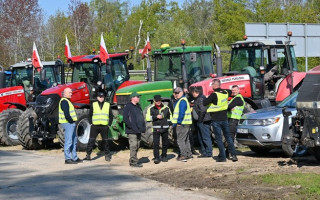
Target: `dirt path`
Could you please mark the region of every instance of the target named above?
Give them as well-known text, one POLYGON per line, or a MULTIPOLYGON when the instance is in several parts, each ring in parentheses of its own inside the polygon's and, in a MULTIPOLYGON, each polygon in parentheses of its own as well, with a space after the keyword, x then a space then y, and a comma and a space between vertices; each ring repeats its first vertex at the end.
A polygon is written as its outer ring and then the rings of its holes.
MULTIPOLYGON (((130 173, 136 175, 144 177, 164 183, 189 191, 194 191, 226 199, 290 199, 290 194, 294 193, 302 186, 288 186, 274 187, 266 185, 256 178, 258 175, 271 174, 288 174, 298 172, 310 172, 320 174, 320 170, 319 163, 311 156, 304 158, 298 158, 294 160, 290 158, 286 158, 280 151, 272 151, 266 156, 259 156, 248 150, 244 152, 239 151, 238 162, 227 161, 226 163, 218 163, 211 158, 195 158, 185 163, 176 161, 176 153, 172 152, 168 153, 169 163, 162 163, 155 165, 152 160, 153 157, 152 150, 141 149, 138 154, 140 161, 144 162, 144 167, 139 169, 128 167, 129 150, 114 153, 110 165, 115 166, 119 169, 130 173)), ((50 150, 34 151, 38 154, 58 154, 63 160, 62 149, 50 150)), ((98 156, 90 163, 105 164, 104 158, 100 153, 94 153, 98 156)), ((10 147, 0 147, 0 150, 5 149, 10 151, 10 147)), ((80 158, 84 157, 86 153, 79 153, 80 158)), ((214 156, 219 151, 214 148, 214 156)))

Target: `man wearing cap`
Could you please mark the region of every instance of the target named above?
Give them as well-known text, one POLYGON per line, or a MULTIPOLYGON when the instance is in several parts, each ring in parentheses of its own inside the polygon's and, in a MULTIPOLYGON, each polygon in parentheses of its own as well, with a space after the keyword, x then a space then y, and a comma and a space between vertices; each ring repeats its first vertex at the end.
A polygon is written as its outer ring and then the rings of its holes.
POLYGON ((168 106, 162 104, 162 100, 160 95, 155 95, 154 98, 154 104, 150 107, 148 109, 146 115, 146 121, 148 121, 152 122, 153 136, 154 163, 157 164, 161 163, 160 162, 159 151, 160 135, 162 138, 162 151, 161 160, 164 162, 168 162, 167 156, 168 134, 168 130, 171 123, 172 114, 168 106))
POLYGON ((191 111, 189 103, 187 99, 184 95, 182 88, 178 87, 174 89, 174 93, 175 97, 177 100, 174 104, 174 110, 172 122, 174 127, 176 128, 177 137, 177 141, 180 151, 181 155, 179 156, 177 160, 179 161, 186 162, 188 158, 192 158, 192 156, 189 137, 190 126, 192 123, 191 111))
POLYGON ((106 161, 111 161, 111 156, 109 147, 108 142, 108 130, 110 125, 111 125, 113 118, 112 112, 111 110, 110 103, 106 102, 104 102, 105 98, 105 96, 103 92, 99 92, 97 96, 97 101, 93 102, 91 105, 89 112, 89 116, 88 120, 91 125, 89 140, 86 152, 87 154, 84 160, 91 160, 91 155, 93 147, 94 147, 97 135, 100 133, 101 136, 103 140, 102 143, 103 143, 105 158, 106 161))
POLYGON ((141 137, 141 133, 143 133, 146 131, 146 127, 144 118, 142 110, 139 104, 140 99, 140 95, 136 92, 133 92, 130 96, 130 102, 128 102, 124 108, 123 113, 123 120, 125 124, 126 130, 126 132, 128 136, 129 142, 130 154, 129 165, 132 167, 142 167, 142 164, 138 162, 138 160, 137 153, 140 145, 141 137))
POLYGON ((73 105, 70 100, 72 96, 72 92, 71 88, 65 88, 63 92, 63 99, 62 97, 59 103, 59 122, 63 128, 64 130, 64 138, 65 136, 64 148, 65 164, 76 164, 82 162, 82 160, 78 158, 76 150, 77 140, 76 130, 75 127, 75 123, 77 120, 77 116, 73 105))

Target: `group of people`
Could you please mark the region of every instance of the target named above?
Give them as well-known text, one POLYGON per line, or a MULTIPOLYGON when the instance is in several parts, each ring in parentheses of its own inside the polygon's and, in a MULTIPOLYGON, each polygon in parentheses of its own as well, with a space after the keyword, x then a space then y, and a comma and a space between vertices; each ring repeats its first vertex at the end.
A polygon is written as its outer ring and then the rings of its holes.
MULTIPOLYGON (((236 127, 244 109, 245 103, 243 98, 237 85, 232 86, 231 90, 219 88, 221 84, 219 79, 213 79, 212 86, 214 92, 206 98, 202 93, 201 88, 194 87, 191 93, 194 99, 192 108, 182 88, 178 87, 174 89, 172 98, 168 106, 163 103, 161 95, 155 95, 153 99, 153 104, 149 106, 145 115, 145 117, 139 103, 141 97, 137 92, 133 92, 130 96, 130 102, 127 103, 123 111, 123 119, 128 137, 130 153, 129 165, 133 167, 143 167, 142 163, 140 163, 137 155, 141 139, 141 134, 146 131, 146 125, 145 121, 152 123, 154 163, 168 162, 167 152, 169 131, 171 125, 173 130, 179 150, 178 161, 187 162, 188 159, 193 158, 194 151, 193 146, 191 130, 191 125, 198 131, 198 135, 200 146, 200 154, 197 158, 203 158, 212 157, 212 144, 210 126, 213 130, 219 152, 216 162, 226 162, 227 158, 234 162, 238 161, 234 144, 234 140, 236 131, 236 127), (161 139, 162 151, 160 156, 160 137, 161 139), (223 141, 222 133, 225 139, 225 144, 223 141)), ((92 151, 97 136, 100 132, 103 139, 105 155, 105 160, 110 162, 111 156, 107 140, 108 126, 110 126, 113 118, 109 103, 104 101, 104 93, 98 93, 97 101, 92 103, 89 114, 89 122, 91 126, 90 136, 87 148, 87 154, 84 160, 90 160, 92 151)), ((72 93, 71 88, 66 88, 64 92, 64 96, 61 100, 59 106, 59 122, 65 130, 65 141, 64 152, 66 164, 76 164, 84 161, 77 157, 76 148, 77 142, 74 123, 77 119, 74 108, 70 100, 72 93)))

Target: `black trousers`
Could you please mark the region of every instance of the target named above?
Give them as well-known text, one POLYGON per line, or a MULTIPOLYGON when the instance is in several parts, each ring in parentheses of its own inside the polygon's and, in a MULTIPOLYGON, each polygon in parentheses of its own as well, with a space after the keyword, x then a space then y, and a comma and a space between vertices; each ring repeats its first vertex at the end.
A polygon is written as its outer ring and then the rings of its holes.
POLYGON ((161 135, 162 143, 162 152, 161 157, 165 157, 167 156, 168 140, 168 129, 154 129, 153 133, 153 137, 154 149, 153 147, 154 153, 154 158, 159 158, 159 153, 160 137, 161 135))
MULTIPOLYGON (((237 126, 239 121, 238 119, 229 118, 228 120, 230 132, 233 142, 235 141, 236 129, 237 126)), ((228 156, 227 154, 229 154, 228 145, 226 141, 225 142, 224 144, 226 148, 226 154, 228 156)))
POLYGON ((90 131, 89 141, 87 147, 87 155, 91 155, 92 151, 93 148, 96 140, 97 135, 100 133, 102 138, 103 138, 103 147, 105 155, 107 155, 111 152, 110 151, 107 139, 108 139, 108 131, 109 127, 106 125, 92 125, 90 131))

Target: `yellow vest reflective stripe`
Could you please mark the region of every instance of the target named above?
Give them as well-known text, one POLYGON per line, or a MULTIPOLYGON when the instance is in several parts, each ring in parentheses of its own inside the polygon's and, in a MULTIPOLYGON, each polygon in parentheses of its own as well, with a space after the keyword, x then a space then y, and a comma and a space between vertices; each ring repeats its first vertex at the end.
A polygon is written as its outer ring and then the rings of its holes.
POLYGON ((104 103, 101 110, 98 102, 94 102, 93 104, 93 108, 92 123, 94 125, 108 125, 109 119, 109 114, 110 104, 108 102, 104 102, 104 103))
POLYGON ((190 106, 188 101, 186 97, 181 97, 183 98, 180 98, 175 107, 173 115, 172 123, 175 124, 177 123, 179 115, 179 105, 182 100, 186 101, 187 105, 187 111, 186 109, 185 114, 182 122, 180 123, 183 124, 192 124, 192 119, 190 106))
POLYGON ((65 100, 68 102, 69 107, 69 111, 70 115, 73 120, 73 121, 77 121, 77 116, 73 105, 70 101, 69 99, 65 98, 61 98, 60 102, 59 103, 59 123, 69 123, 66 119, 63 111, 61 107, 61 103, 64 99, 65 100))
POLYGON ((230 104, 236 97, 240 97, 243 102, 243 105, 242 106, 238 106, 234 107, 231 111, 228 111, 228 118, 238 119, 242 119, 241 118, 244 108, 245 102, 241 94, 239 94, 235 96, 229 103, 230 104))
POLYGON ((216 112, 220 111, 227 110, 228 106, 228 96, 229 96, 227 92, 226 94, 219 92, 215 92, 217 96, 217 105, 216 105, 212 103, 211 102, 208 106, 207 112, 216 112))

